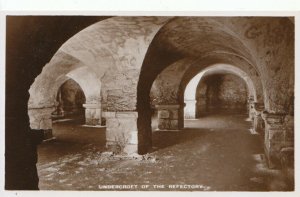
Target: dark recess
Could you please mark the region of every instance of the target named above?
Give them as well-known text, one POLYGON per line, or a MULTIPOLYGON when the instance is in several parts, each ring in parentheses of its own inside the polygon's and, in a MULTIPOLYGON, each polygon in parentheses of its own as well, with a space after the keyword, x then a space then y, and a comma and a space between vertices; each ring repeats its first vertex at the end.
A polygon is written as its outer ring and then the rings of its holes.
POLYGON ((31 130, 29 126, 29 119, 27 113, 27 104, 29 97, 28 91, 35 78, 41 73, 43 66, 50 61, 52 57, 62 44, 75 34, 86 27, 101 20, 108 18, 109 16, 100 17, 98 16, 7 16, 6 21, 6 80, 5 121, 5 190, 38 190, 38 179, 36 167, 37 157, 37 146, 41 141, 43 135, 41 130, 31 130))

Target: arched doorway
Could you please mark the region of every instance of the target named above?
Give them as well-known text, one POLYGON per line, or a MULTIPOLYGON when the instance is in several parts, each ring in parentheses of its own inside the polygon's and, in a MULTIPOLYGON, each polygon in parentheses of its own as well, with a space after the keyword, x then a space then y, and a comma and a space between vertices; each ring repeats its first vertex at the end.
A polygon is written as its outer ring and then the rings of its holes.
POLYGON ((235 75, 231 74, 215 74, 211 75, 205 75, 198 85, 196 89, 196 103, 195 108, 196 114, 195 118, 199 118, 207 113, 211 114, 216 112, 229 113, 227 114, 234 113, 241 113, 246 114, 248 108, 247 105, 248 96, 249 98, 247 87, 244 81, 239 77, 235 75))
MULTIPOLYGON (((238 129, 242 129, 246 128, 250 130, 252 126, 252 123, 247 121, 248 119, 248 104, 249 93, 247 85, 243 79, 234 74, 224 73, 206 73, 201 79, 193 92, 195 99, 191 105, 191 100, 185 100, 186 105, 185 108, 185 118, 184 122, 185 128, 208 128, 212 129, 217 128, 225 128, 229 127, 238 129)), ((190 97, 185 94, 185 99, 190 97)))
POLYGON ((224 110, 227 111, 233 108, 237 111, 239 107, 241 111, 247 103, 249 110, 251 103, 248 103, 249 99, 253 102, 258 102, 258 96, 261 101, 262 90, 261 92, 261 85, 259 82, 253 83, 253 79, 244 71, 239 68, 232 65, 226 64, 214 64, 204 69, 197 74, 191 75, 188 82, 182 83, 183 91, 181 91, 185 93, 181 96, 184 97, 185 109, 184 115, 185 119, 194 119, 198 117, 201 113, 201 111, 210 111, 216 109, 224 110))
POLYGON ((52 117, 54 120, 64 118, 75 119, 83 123, 85 122, 85 111, 83 105, 86 101, 86 99, 82 89, 81 88, 74 80, 70 79, 69 79, 65 82, 64 82, 58 90, 56 99, 57 103, 57 105, 56 110, 52 113, 52 117))

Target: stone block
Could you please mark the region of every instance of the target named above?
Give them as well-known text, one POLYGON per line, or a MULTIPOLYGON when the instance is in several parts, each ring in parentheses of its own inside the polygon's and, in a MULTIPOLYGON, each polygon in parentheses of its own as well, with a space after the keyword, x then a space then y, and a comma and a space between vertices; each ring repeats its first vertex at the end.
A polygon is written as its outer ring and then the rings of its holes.
POLYGON ((170 128, 170 120, 168 119, 159 119, 158 122, 158 128, 162 130, 165 130, 170 128))
POLYGON ((86 118, 85 120, 85 124, 90 125, 101 125, 101 119, 86 118))
POLYGON ((138 145, 136 144, 126 144, 123 151, 124 152, 130 155, 131 154, 139 152, 138 151, 138 145))
POLYGON ((161 119, 166 119, 170 117, 170 115, 169 111, 165 110, 161 110, 159 111, 158 112, 158 118, 161 119))
POLYGON ((29 107, 28 114, 30 121, 30 125, 31 129, 42 129, 46 130, 48 129, 52 129, 52 118, 51 114, 55 109, 55 107, 46 107, 44 108, 30 108, 29 107))
POLYGON ((256 114, 253 121, 253 127, 256 132, 261 134, 264 135, 264 129, 263 120, 260 114, 256 114))
POLYGON ((171 113, 171 119, 176 120, 178 120, 178 110, 172 110, 171 113))
POLYGON ((137 119, 135 118, 116 118, 118 121, 120 125, 119 128, 121 130, 129 132, 136 131, 137 131, 137 119))
POLYGON ((137 118, 138 117, 138 113, 136 112, 117 112, 116 114, 116 118, 137 118))
POLYGON ((41 120, 40 121, 39 129, 45 129, 43 130, 52 129, 52 119, 50 118, 44 118, 41 120))
POLYGON ((178 124, 178 120, 170 120, 170 125, 169 129, 174 130, 178 130, 179 128, 178 124))
POLYGON ((275 131, 273 130, 268 131, 270 132, 269 135, 269 140, 274 141, 284 141, 285 139, 285 131, 283 130, 275 130, 275 131))
POLYGON ((116 116, 116 112, 103 112, 102 115, 103 113, 103 117, 108 118, 115 118, 116 116))
POLYGON ((114 129, 119 127, 120 125, 119 121, 117 120, 119 119, 114 118, 110 118, 106 120, 106 123, 107 129, 114 129))
POLYGON ((133 131, 129 133, 129 138, 128 143, 131 144, 136 144, 137 146, 138 142, 138 132, 137 131, 133 131))
MULTIPOLYGON (((87 125, 101 125, 101 109, 97 108, 86 108, 85 111, 85 119, 87 120, 85 120, 87 125)), ((85 105, 87 105, 86 103, 85 105)))
POLYGON ((114 141, 107 141, 106 144, 106 148, 108 153, 104 155, 113 155, 114 153, 118 154, 121 153, 121 147, 114 141))
POLYGON ((113 142, 119 147, 121 152, 130 153, 137 152, 138 137, 137 126, 137 112, 116 112, 115 117, 111 117, 106 119, 106 127, 107 125, 106 134, 106 140, 109 142, 113 142))
POLYGON ((286 169, 289 168, 294 168, 294 148, 292 147, 284 147, 286 148, 282 148, 280 152, 280 158, 282 167, 286 169))

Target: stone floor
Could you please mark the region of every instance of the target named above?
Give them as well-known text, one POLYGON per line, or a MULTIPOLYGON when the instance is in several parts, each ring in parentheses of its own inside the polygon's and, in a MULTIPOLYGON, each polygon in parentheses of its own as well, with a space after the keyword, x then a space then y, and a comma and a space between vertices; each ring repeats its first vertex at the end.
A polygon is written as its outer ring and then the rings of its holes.
POLYGON ((153 152, 144 156, 136 155, 132 157, 118 156, 113 155, 109 152, 105 152, 105 128, 94 128, 82 126, 71 121, 54 123, 54 134, 56 139, 42 143, 38 149, 39 159, 37 166, 40 179, 40 190, 157 190, 161 191, 165 190, 172 191, 178 190, 183 191, 189 190, 202 191, 258 191, 291 190, 292 185, 283 172, 267 169, 264 159, 262 143, 259 135, 250 133, 250 122, 245 121, 247 115, 231 114, 233 115, 225 114, 221 115, 212 115, 196 120, 185 120, 185 129, 177 132, 157 131, 153 132, 153 152))

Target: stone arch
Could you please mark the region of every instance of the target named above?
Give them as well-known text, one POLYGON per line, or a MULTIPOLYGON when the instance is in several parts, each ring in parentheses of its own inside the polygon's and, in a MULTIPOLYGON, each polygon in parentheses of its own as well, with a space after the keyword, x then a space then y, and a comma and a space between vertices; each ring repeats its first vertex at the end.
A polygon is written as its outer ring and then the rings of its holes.
MULTIPOLYGON (((165 24, 169 19, 168 17, 113 17, 101 21, 90 26, 76 34, 63 44, 43 70, 44 75, 37 78, 36 80, 43 80, 43 76, 47 76, 53 81, 57 80, 62 81, 64 76, 49 76, 50 71, 61 69, 62 75, 68 74, 72 77, 76 76, 77 69, 82 71, 83 67, 87 68, 94 74, 101 84, 101 93, 102 107, 104 111, 102 114, 106 119, 106 134, 107 146, 119 146, 123 151, 128 153, 137 151, 137 129, 136 122, 137 118, 136 105, 136 89, 141 66, 148 48, 153 38, 161 26, 165 24)), ((49 106, 53 106, 53 98, 47 98, 42 96, 44 99, 42 103, 48 103, 49 106)), ((32 98, 29 103, 35 105, 41 104, 32 98)), ((44 95, 45 91, 41 91, 38 95, 44 95)), ((85 89, 84 83, 79 80, 79 81, 85 89)), ((84 107, 92 107, 88 103, 84 107)))
POLYGON ((28 105, 28 111, 32 130, 33 129, 52 130, 52 121, 51 114, 55 109, 57 105, 56 97, 58 91, 62 84, 66 82, 69 79, 73 79, 80 87, 82 89, 86 99, 86 104, 84 104, 86 116, 86 124, 100 124, 101 118, 101 100, 100 96, 101 84, 97 78, 87 67, 83 66, 79 67, 78 66, 70 71, 64 69, 60 70, 57 69, 47 70, 47 72, 42 72, 36 79, 29 90, 30 94, 28 105), (93 117, 90 117, 92 113, 93 117))
POLYGON ((249 106, 250 102, 253 97, 249 95, 249 91, 247 85, 243 79, 239 76, 235 74, 229 72, 219 71, 213 72, 207 72, 202 78, 197 87, 196 94, 196 119, 207 116, 207 115, 217 113, 245 114, 249 113, 249 106), (217 86, 213 86, 214 83, 217 86))
POLYGON ((168 66, 181 59, 189 57, 193 59, 198 57, 208 59, 202 62, 204 67, 216 63, 227 63, 239 66, 240 60, 245 60, 244 67, 248 64, 250 68, 241 70, 252 72, 251 77, 262 79, 261 81, 252 80, 257 90, 257 98, 258 104, 257 109, 271 113, 286 113, 285 101, 289 100, 291 94, 293 96, 292 83, 293 79, 289 80, 291 76, 287 76, 293 73, 293 26, 289 20, 285 17, 272 18, 264 17, 247 17, 243 18, 237 17, 177 17, 165 24, 160 30, 151 44, 146 55, 141 72, 138 88, 138 98, 137 107, 139 114, 138 124, 140 153, 147 152, 151 146, 151 110, 150 103, 151 101, 149 96, 152 84, 158 74, 162 72, 168 66), (281 73, 285 70, 283 65, 287 65, 289 72, 281 73), (284 84, 277 83, 284 80, 284 84), (259 106, 262 102, 266 106, 259 106), (288 55, 283 51, 288 50, 288 55), (275 92, 282 90, 279 94, 275 92))
POLYGON ((252 104, 257 103, 263 104, 263 95, 261 79, 258 73, 247 59, 238 57, 238 55, 230 53, 226 53, 219 51, 206 54, 197 58, 184 58, 171 64, 160 73, 155 79, 151 88, 150 95, 152 106, 156 106, 157 111, 165 110, 170 111, 170 114, 175 114, 174 118, 171 117, 173 123, 169 122, 167 126, 166 123, 158 124, 159 129, 175 129, 175 130, 183 128, 183 115, 184 99, 183 100, 184 90, 187 84, 195 75, 203 70, 206 70, 210 66, 223 63, 225 70, 227 65, 230 65, 236 72, 240 72, 242 76, 249 76, 245 78, 250 84, 254 97, 251 101, 252 104))
POLYGON ((51 113, 52 118, 55 119, 59 118, 63 118, 66 116, 71 116, 76 119, 81 119, 84 112, 83 104, 86 102, 86 97, 84 92, 80 85, 74 80, 72 78, 66 77, 67 79, 59 88, 57 91, 56 101, 57 103, 55 111, 51 113))
POLYGON ((76 69, 68 73, 66 76, 72 79, 78 83, 83 90, 85 94, 86 98, 86 103, 82 105, 85 109, 85 123, 88 125, 101 125, 102 123, 102 118, 101 97, 101 83, 95 73, 91 72, 89 68, 85 66, 76 69))
POLYGON ((286 82, 290 78, 290 72, 284 73, 282 65, 286 65, 289 70, 293 69, 292 50, 292 26, 286 23, 286 19, 276 18, 241 18, 226 17, 222 18, 214 17, 176 17, 171 20, 167 17, 113 17, 92 25, 78 33, 62 45, 49 64, 53 64, 53 60, 64 61, 70 57, 78 61, 78 63, 86 66, 93 70, 101 81, 104 106, 105 111, 104 116, 108 119, 107 140, 124 147, 128 153, 135 148, 139 140, 140 153, 148 150, 151 145, 151 121, 148 117, 151 113, 149 94, 153 81, 160 72, 169 65, 183 58, 189 58, 194 59, 206 57, 213 53, 214 63, 231 61, 232 53, 238 58, 245 59, 250 63, 252 71, 263 77, 262 85, 264 94, 263 98, 266 104, 266 111, 273 113, 286 113, 285 105, 290 98, 286 98, 286 94, 290 96, 294 93, 292 89, 293 80, 289 80, 288 83, 279 83, 275 80, 286 82), (282 55, 285 50, 289 51, 287 55, 282 55), (275 82, 275 88, 268 88, 275 82), (266 27, 277 30, 269 31, 266 27), (267 47, 259 47, 264 43, 267 47), (137 127, 135 121, 139 122, 137 127))
POLYGON ((204 75, 205 75, 211 72, 222 72, 226 73, 227 72, 235 75, 243 79, 247 85, 248 91, 251 98, 252 96, 255 102, 256 100, 256 90, 253 83, 251 79, 248 75, 247 73, 236 67, 228 64, 215 64, 210 66, 209 66, 194 76, 188 83, 185 87, 183 93, 184 91, 185 112, 184 117, 188 119, 194 119, 196 116, 196 91, 197 87, 204 75))
POLYGON ((28 112, 30 123, 31 129, 42 129, 46 131, 52 131, 52 124, 51 113, 55 110, 57 102, 56 101, 57 92, 59 88, 64 82, 68 80, 66 74, 72 70, 82 66, 78 60, 69 56, 65 54, 59 53, 58 56, 65 58, 61 59, 54 58, 52 62, 47 64, 44 68, 39 76, 37 76, 34 82, 30 87, 29 91, 28 112))

